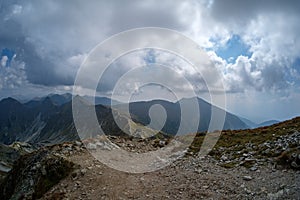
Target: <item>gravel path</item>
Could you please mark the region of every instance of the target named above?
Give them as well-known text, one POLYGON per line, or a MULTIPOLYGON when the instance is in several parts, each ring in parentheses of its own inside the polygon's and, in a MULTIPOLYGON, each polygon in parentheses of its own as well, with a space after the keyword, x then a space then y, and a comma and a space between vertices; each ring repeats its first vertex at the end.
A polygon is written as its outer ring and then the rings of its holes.
POLYGON ((80 166, 70 176, 63 180, 44 195, 43 199, 145 199, 300 199, 300 171, 288 169, 277 170, 270 164, 261 165, 254 169, 248 169, 242 166, 229 169, 219 166, 219 162, 210 157, 202 158, 186 157, 176 161, 169 166, 154 172, 139 174, 131 174, 115 170, 108 167, 93 158, 85 149, 70 156, 67 158, 80 166))

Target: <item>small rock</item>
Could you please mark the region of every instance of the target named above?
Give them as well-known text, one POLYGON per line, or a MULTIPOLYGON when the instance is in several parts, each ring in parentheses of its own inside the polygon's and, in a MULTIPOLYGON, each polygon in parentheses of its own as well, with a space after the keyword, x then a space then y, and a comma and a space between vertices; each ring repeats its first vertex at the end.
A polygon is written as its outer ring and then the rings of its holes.
POLYGON ((256 168, 258 167, 254 166, 250 168, 250 171, 256 171, 258 169, 256 168))
POLYGON ((164 147, 166 144, 166 142, 162 140, 160 140, 159 143, 159 147, 164 147))
POLYGON ((245 188, 245 191, 248 195, 252 193, 251 192, 249 189, 245 188))
POLYGON ((80 185, 82 183, 80 181, 76 181, 75 183, 76 185, 80 185))
POLYGON ((110 147, 111 146, 106 145, 104 146, 103 147, 104 150, 108 150, 109 151, 113 149, 110 147))
POLYGON ((81 146, 83 144, 79 141, 75 141, 75 143, 77 146, 81 146))
POLYGON ((30 181, 30 186, 33 186, 34 185, 34 181, 35 180, 31 179, 30 179, 29 183, 30 181))
POLYGON ((280 187, 280 189, 283 189, 287 186, 285 184, 281 184, 280 187))
POLYGON ((81 171, 80 171, 83 176, 87 171, 87 169, 81 169, 81 171))
POLYGON ((296 169, 299 169, 300 167, 294 160, 291 164, 291 168, 292 167, 296 169))
POLYGON ((105 144, 101 142, 97 142, 96 144, 95 142, 95 145, 102 148, 104 145, 105 144))
POLYGON ((199 168, 200 169, 195 169, 195 171, 193 172, 200 174, 203 170, 199 168))
POLYGON ((201 187, 204 189, 208 189, 210 187, 206 185, 205 185, 201 187))
POLYGON ((262 187, 261 190, 261 192, 266 192, 267 191, 266 187, 262 187))
POLYGON ((253 178, 250 176, 243 176, 243 180, 248 181, 252 180, 253 178))
POLYGON ((87 145, 87 149, 92 150, 96 150, 97 149, 97 145, 92 143, 88 143, 87 145))
POLYGON ((271 200, 275 199, 273 200, 277 199, 280 199, 284 194, 284 190, 279 190, 278 192, 274 193, 269 193, 268 195, 269 199, 273 199, 271 200))
POLYGON ((75 146, 75 150, 78 151, 82 150, 81 149, 79 146, 75 146))
POLYGON ((41 171, 43 176, 46 176, 47 173, 44 165, 41 169, 41 171))
POLYGON ((223 161, 225 161, 229 159, 224 155, 221 156, 223 157, 219 158, 223 161))
POLYGON ((76 179, 79 173, 79 170, 76 170, 72 172, 71 177, 74 179, 76 179))

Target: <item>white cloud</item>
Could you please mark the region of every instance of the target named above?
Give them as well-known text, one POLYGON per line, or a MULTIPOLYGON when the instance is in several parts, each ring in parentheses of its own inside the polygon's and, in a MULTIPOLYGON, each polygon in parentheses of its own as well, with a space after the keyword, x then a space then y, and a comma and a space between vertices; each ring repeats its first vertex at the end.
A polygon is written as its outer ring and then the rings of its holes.
MULTIPOLYGON (((232 71, 232 77, 243 74, 243 83, 247 83, 247 87, 252 85, 254 89, 261 90, 263 83, 268 87, 276 85, 275 81, 279 79, 279 86, 283 82, 280 78, 280 73, 284 74, 285 66, 290 65, 297 56, 300 49, 299 28, 298 22, 299 14, 295 11, 297 6, 286 5, 279 1, 261 3, 256 1, 248 2, 226 1, 226 3, 218 1, 166 1, 162 2, 154 1, 134 1, 128 2, 118 1, 110 2, 94 1, 87 4, 80 1, 73 1, 72 4, 62 1, 50 1, 46 3, 37 1, 20 2, 10 6, 8 24, 13 22, 19 26, 19 30, 14 32, 19 34, 24 41, 25 49, 25 61, 28 66, 26 70, 30 82, 47 85, 63 84, 70 85, 74 79, 77 70, 83 57, 97 44, 112 34, 132 28, 147 26, 158 26, 175 29, 193 38, 202 47, 214 50, 221 46, 224 46, 232 34, 239 34, 253 53, 251 59, 251 74, 246 76, 236 65, 228 67, 228 71, 232 71), (260 72, 262 76, 273 69, 277 77, 269 82, 265 79, 259 82, 254 81, 260 72), (41 79, 39 65, 44 65, 44 73, 52 77, 41 79), (260 85, 254 85, 246 81, 247 76, 252 77, 257 76, 252 82, 260 85), (249 12, 240 12, 245 9, 249 12)), ((242 61, 238 61, 240 66, 242 61)))
POLYGON ((0 83, 1 87, 0 89, 11 89, 22 86, 22 85, 27 83, 27 78, 24 70, 25 68, 25 64, 22 62, 17 61, 13 58, 11 61, 9 66, 6 66, 6 63, 8 59, 7 56, 3 56, 1 62, 2 67, 0 67, 0 83))
MULTIPOLYGON (((281 95, 281 90, 289 90, 294 87, 291 83, 299 82, 294 74, 299 72, 293 68, 294 61, 299 58, 300 46, 300 27, 298 21, 299 17, 299 13, 295 11, 299 4, 294 5, 278 1, 270 2, 271 1, 261 2, 251 1, 251 3, 247 1, 242 3, 235 1, 227 1, 226 2, 215 1, 211 9, 209 19, 217 21, 212 24, 212 28, 217 24, 222 24, 222 28, 232 35, 233 34, 240 35, 245 45, 249 46, 250 50, 253 54, 249 57, 241 56, 232 64, 228 63, 213 52, 208 52, 215 63, 217 67, 223 71, 226 85, 228 90, 234 92, 243 92, 246 90, 253 90, 262 91, 277 90, 279 95, 281 95), (242 10, 247 10, 247 12, 239 12, 242 10)), ((228 40, 228 34, 220 32, 218 40, 224 41, 228 40)))
POLYGON ((2 67, 6 67, 7 61, 8 61, 8 57, 6 56, 2 56, 1 61, 1 65, 2 67))

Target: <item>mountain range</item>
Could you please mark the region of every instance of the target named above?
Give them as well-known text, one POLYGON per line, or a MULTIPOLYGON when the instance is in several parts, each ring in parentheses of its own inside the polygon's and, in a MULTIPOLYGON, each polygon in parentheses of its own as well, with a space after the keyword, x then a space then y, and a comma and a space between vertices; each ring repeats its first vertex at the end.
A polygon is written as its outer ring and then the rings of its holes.
MULTIPOLYGON (((165 109, 167 117, 165 124, 162 129, 163 132, 171 134, 175 134, 179 131, 181 134, 186 134, 186 132, 182 133, 178 130, 182 122, 185 126, 184 131, 189 129, 185 127, 193 126, 195 122, 198 127, 197 132, 203 132, 209 129, 210 122, 212 115, 213 108, 217 114, 225 114, 225 118, 224 125, 223 129, 225 130, 232 129, 230 130, 243 129, 251 128, 238 117, 231 113, 225 111, 207 102, 200 98, 195 97, 193 98, 185 98, 180 100, 176 102, 171 102, 163 100, 155 100, 149 101, 135 102, 129 103, 129 112, 131 115, 133 120, 141 123, 145 125, 149 124, 151 120, 148 113, 150 108, 155 105, 160 105, 165 109), (192 120, 197 120, 190 117, 181 121, 181 105, 187 112, 187 116, 194 116, 198 115, 198 111, 194 107, 196 101, 199 107, 200 118, 199 123, 192 120)), ((124 104, 119 104, 112 107, 123 112, 128 105, 124 104)))
MULTIPOLYGON (((160 105, 165 109, 167 117, 164 125, 160 131, 174 136, 178 132, 180 123, 184 123, 187 128, 196 120, 191 118, 181 120, 180 105, 184 105, 187 110, 192 113, 195 112, 190 102, 193 101, 198 103, 200 111, 200 120, 197 131, 200 132, 207 131, 209 126, 211 115, 211 110, 214 109, 218 112, 225 112, 226 116, 223 130, 231 129, 232 130, 253 128, 246 121, 231 113, 225 111, 199 98, 189 99, 182 99, 176 102, 171 102, 163 100, 155 100, 149 101, 133 102, 126 104, 104 97, 95 98, 94 104, 91 97, 72 96, 71 94, 66 94, 60 95, 56 94, 52 94, 41 98, 36 98, 25 103, 22 103, 12 98, 8 98, 0 100, 0 143, 6 144, 10 144, 17 141, 38 145, 57 143, 78 139, 78 134, 73 120, 72 107, 72 100, 78 102, 83 109, 95 109, 99 123, 104 132, 113 135, 121 135, 128 131, 134 134, 140 134, 141 137, 145 136, 146 132, 152 132, 152 129, 144 126, 150 124, 149 109, 154 105, 160 105), (120 119, 123 127, 119 128, 115 121, 114 116, 120 119), (124 109, 129 105, 129 111, 131 116, 124 114, 124 109), (112 107, 108 106, 112 103, 112 107)), ((89 125, 85 125, 85 129, 79 131, 84 132, 92 132, 95 130, 89 130, 89 125)), ((90 116, 85 116, 87 122, 90 116)), ((189 133, 188 131, 181 134, 189 133)))

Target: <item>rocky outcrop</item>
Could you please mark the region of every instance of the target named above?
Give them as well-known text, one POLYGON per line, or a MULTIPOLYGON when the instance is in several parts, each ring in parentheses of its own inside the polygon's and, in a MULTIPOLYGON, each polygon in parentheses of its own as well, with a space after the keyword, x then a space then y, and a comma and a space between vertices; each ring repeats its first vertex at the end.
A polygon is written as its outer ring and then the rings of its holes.
POLYGON ((14 142, 14 143, 8 146, 9 145, 0 144, 0 183, 12 168, 13 165, 16 160, 18 160, 21 155, 27 154, 32 152, 36 149, 27 143, 18 142, 14 142))
POLYGON ((0 189, 0 199, 36 199, 41 197, 48 190, 62 179, 69 175, 73 168, 74 164, 59 156, 54 154, 48 150, 44 149, 31 153, 21 156, 14 165, 12 169, 1 184, 0 189))

